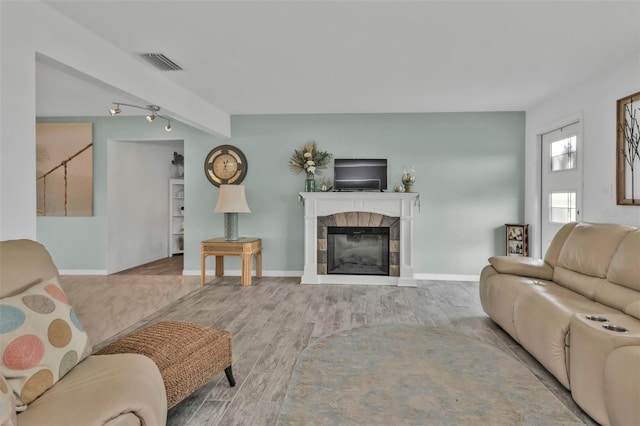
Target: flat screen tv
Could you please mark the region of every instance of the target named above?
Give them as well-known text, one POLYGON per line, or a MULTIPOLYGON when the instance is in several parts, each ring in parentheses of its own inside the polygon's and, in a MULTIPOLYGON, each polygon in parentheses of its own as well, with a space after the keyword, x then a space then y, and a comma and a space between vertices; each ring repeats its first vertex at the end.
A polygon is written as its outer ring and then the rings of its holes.
POLYGON ((343 191, 371 190, 382 191, 387 189, 387 159, 334 159, 334 190, 343 191))

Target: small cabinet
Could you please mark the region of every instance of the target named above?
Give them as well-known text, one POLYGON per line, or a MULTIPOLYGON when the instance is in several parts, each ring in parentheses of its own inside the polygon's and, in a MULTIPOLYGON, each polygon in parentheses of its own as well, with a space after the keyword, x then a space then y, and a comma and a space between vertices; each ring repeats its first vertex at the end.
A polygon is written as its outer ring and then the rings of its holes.
POLYGON ((184 253, 184 179, 171 179, 169 182, 169 256, 171 256, 184 253))
POLYGON ((528 224, 505 224, 506 230, 506 256, 528 256, 528 224))

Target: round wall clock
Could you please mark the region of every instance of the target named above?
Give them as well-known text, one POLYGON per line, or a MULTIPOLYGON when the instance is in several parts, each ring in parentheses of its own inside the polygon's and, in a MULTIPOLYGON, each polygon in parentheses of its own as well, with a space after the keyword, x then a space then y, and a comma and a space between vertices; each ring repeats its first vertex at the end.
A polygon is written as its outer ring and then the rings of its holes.
POLYGON ((205 174, 211 183, 218 187, 222 184, 240 184, 246 176, 248 168, 248 164, 245 155, 237 148, 231 145, 220 145, 209 152, 205 159, 204 168, 205 174))

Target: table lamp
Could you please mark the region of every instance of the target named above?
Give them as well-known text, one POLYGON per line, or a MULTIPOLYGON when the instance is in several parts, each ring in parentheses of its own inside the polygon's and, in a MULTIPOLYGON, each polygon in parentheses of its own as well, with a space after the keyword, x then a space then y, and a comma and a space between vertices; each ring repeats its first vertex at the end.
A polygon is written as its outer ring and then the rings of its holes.
POLYGON ((242 185, 220 185, 220 191, 217 204, 214 210, 215 213, 224 213, 225 240, 230 241, 238 241, 238 217, 237 213, 248 213, 250 210, 245 197, 245 187, 242 185))

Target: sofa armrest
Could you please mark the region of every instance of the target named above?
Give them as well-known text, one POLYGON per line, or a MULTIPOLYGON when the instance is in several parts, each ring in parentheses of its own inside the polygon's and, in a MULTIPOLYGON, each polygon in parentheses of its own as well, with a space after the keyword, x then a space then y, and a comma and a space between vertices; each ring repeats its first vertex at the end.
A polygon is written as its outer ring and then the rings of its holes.
POLYGON ((166 391, 160 371, 152 360, 142 355, 134 354, 117 354, 115 355, 92 355, 78 364, 58 382, 30 404, 26 410, 18 415, 18 422, 21 426, 40 425, 56 426, 81 425, 129 425, 134 424, 143 425, 166 425, 167 407, 166 391))
POLYGON ((614 349, 608 356, 605 362, 604 369, 604 391, 605 405, 612 425, 635 424, 640 418, 640 346, 625 346, 614 349))
POLYGON ((494 256, 489 258, 489 262, 499 273, 523 276, 548 280, 552 279, 553 273, 553 268, 541 259, 527 257, 505 256, 494 256))

